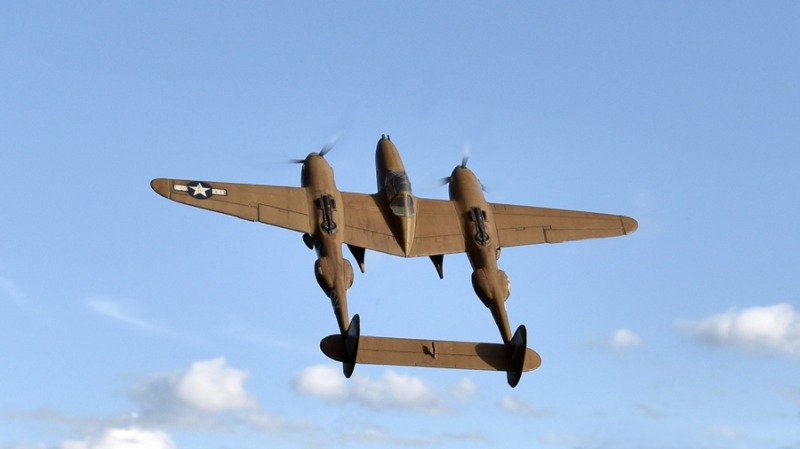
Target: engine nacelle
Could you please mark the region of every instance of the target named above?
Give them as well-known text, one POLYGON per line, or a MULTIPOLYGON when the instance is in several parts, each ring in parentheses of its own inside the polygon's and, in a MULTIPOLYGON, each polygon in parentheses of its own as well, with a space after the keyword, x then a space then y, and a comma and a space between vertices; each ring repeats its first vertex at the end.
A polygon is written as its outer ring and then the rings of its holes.
POLYGON ((500 301, 505 302, 510 295, 510 282, 505 272, 499 269, 493 273, 483 268, 479 268, 474 271, 472 275, 472 283, 476 294, 487 307, 494 301, 500 301))

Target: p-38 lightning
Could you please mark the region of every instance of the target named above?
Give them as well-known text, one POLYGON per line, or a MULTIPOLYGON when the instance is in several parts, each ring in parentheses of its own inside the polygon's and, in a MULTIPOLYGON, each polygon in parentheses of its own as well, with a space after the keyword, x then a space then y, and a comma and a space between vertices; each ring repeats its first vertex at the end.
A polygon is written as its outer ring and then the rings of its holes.
POLYGON ((325 338, 319 345, 325 354, 342 363, 345 376, 350 377, 357 363, 439 367, 506 371, 509 386, 516 386, 523 372, 537 368, 541 362, 539 355, 527 347, 526 327, 522 324, 512 333, 505 306, 511 290, 508 277, 497 265, 501 248, 516 246, 628 235, 639 226, 633 218, 617 215, 490 203, 484 197, 481 184, 464 160, 454 168, 449 178, 449 201, 414 197, 408 176, 396 147, 386 134, 378 140, 375 157, 378 192, 373 194, 340 192, 336 186, 332 169, 324 157, 329 148, 310 153, 302 162, 301 187, 275 186, 159 178, 151 181, 151 187, 165 198, 185 204, 300 232, 304 243, 317 254, 314 270, 317 282, 331 301, 340 333, 325 338), (363 273, 366 249, 403 257, 430 257, 440 278, 443 274, 443 256, 449 254, 466 253, 473 269, 472 282, 475 293, 491 313, 500 333, 502 344, 422 340, 361 336, 359 314, 349 318, 346 295, 354 280, 352 265, 343 257, 342 244, 346 244, 363 273))

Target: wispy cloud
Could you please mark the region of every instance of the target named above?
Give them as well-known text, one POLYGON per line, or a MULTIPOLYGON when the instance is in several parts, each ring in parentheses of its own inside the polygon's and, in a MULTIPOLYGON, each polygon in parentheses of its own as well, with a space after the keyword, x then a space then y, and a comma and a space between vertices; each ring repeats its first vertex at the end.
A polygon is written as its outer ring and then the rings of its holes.
POLYGON ((8 301, 20 310, 33 315, 39 318, 46 318, 46 313, 37 302, 33 301, 21 286, 12 280, 5 277, 0 276, 0 301, 8 301))
POLYGON ((473 432, 455 433, 447 432, 438 434, 415 436, 399 436, 390 433, 380 426, 374 425, 367 425, 362 428, 346 430, 339 437, 340 442, 344 444, 353 443, 365 443, 372 446, 379 445, 414 447, 440 447, 450 442, 454 442, 462 444, 479 443, 488 444, 489 440, 484 435, 479 432, 473 432))
POLYGON ((720 437, 728 439, 742 439, 743 435, 739 431, 732 427, 728 426, 711 425, 706 427, 706 433, 713 436, 720 437))
POLYGON ((798 408, 798 411, 800 411, 800 389, 793 389, 787 388, 782 390, 783 396, 790 402, 798 408))
POLYGON ((382 428, 377 426, 369 426, 359 430, 351 430, 343 432, 340 437, 341 443, 365 443, 371 445, 379 444, 384 445, 419 447, 424 446, 433 446, 437 444, 437 440, 429 437, 405 437, 395 436, 388 433, 382 428))
POLYGON ((615 331, 607 338, 606 343, 609 348, 618 351, 634 349, 642 345, 643 340, 638 334, 628 329, 623 328, 615 331))
POLYGON ((116 301, 104 296, 97 296, 89 299, 85 302, 86 306, 92 311, 106 318, 114 320, 141 331, 180 340, 198 343, 199 339, 190 335, 183 333, 149 320, 142 318, 135 313, 125 308, 116 301))
POLYGON ((637 403, 636 407, 640 412, 649 417, 659 419, 664 418, 668 416, 668 414, 660 408, 655 406, 651 404, 637 403))
POLYGON ((657 207, 657 200, 655 192, 653 190, 646 188, 639 188, 634 191, 634 203, 636 207, 642 210, 651 210, 657 207))
POLYGON ((8 279, 0 276, 0 295, 10 301, 18 307, 23 308, 29 306, 29 300, 23 291, 15 283, 8 279))
POLYGON ((497 404, 500 409, 508 413, 519 415, 536 416, 544 416, 551 415, 549 411, 541 409, 535 407, 526 400, 516 396, 505 395, 501 400, 499 400, 497 404))
MULTIPOLYGON (((81 435, 97 435, 106 429, 111 428, 120 428, 128 426, 135 420, 135 415, 130 415, 116 416, 112 418, 103 418, 72 415, 49 407, 44 407, 32 411, 18 412, 13 412, 5 415, 9 418, 15 420, 41 422, 51 426, 55 425, 72 429, 73 433, 81 435)), ((0 446, 1 449, 7 448, 0 446)))
POLYGON ((147 332, 162 333, 166 332, 166 329, 144 320, 127 311, 123 310, 120 305, 105 298, 93 298, 86 302, 87 306, 93 311, 105 317, 113 319, 147 332))
POLYGON ((46 444, 44 443, 12 443, 10 444, 0 444, 0 449, 47 449, 51 448, 46 444))
POLYGON ((678 327, 689 334, 698 342, 713 346, 729 346, 751 353, 776 353, 791 356, 800 356, 800 314, 792 305, 785 303, 775 305, 751 307, 739 310, 735 308, 699 321, 682 320, 677 323, 678 327))
POLYGON ((542 438, 542 442, 548 445, 554 446, 575 448, 573 447, 581 447, 583 442, 582 438, 574 435, 554 432, 546 432, 542 438))
POLYGON ((58 449, 139 449, 173 449, 176 447, 172 439, 167 433, 160 430, 144 429, 136 427, 130 427, 126 428, 110 428, 105 430, 101 435, 81 440, 67 440, 60 445, 58 449))
POLYGON ((257 345, 263 347, 286 349, 296 349, 296 345, 291 344, 283 338, 270 333, 262 328, 255 325, 235 315, 228 315, 226 324, 214 333, 219 336, 236 341, 257 345))
POLYGON ((479 388, 477 384, 471 380, 465 378, 460 381, 452 390, 453 396, 458 400, 462 402, 466 402, 473 398, 478 392, 479 388))
POLYGON ((296 392, 321 398, 333 402, 352 402, 376 410, 401 409, 417 410, 432 414, 442 413, 445 409, 444 401, 429 387, 419 378, 398 373, 391 370, 386 370, 381 378, 375 379, 368 376, 357 375, 350 381, 346 381, 337 367, 326 365, 317 365, 306 368, 293 379, 292 386, 296 392))
POLYGON ((587 344, 594 348, 608 351, 619 352, 629 351, 641 347, 644 342, 642 337, 638 333, 626 328, 619 328, 608 334, 600 336, 596 336, 590 339, 587 344))

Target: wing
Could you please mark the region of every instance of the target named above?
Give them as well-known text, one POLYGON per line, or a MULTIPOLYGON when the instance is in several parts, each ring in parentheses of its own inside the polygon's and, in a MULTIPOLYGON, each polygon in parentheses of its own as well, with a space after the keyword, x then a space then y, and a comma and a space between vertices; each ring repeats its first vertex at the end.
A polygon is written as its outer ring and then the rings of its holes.
MULTIPOLYGON (((389 211, 382 194, 366 194, 342 192, 344 204, 346 230, 343 241, 351 245, 399 256, 405 256, 403 249, 397 240, 391 227, 394 218, 389 211)), ((459 219, 452 202, 448 201, 415 198, 416 211, 416 229, 414 242, 410 256, 424 256, 464 252, 466 249, 459 219)))
POLYGON ((415 238, 411 252, 411 256, 424 256, 450 254, 465 252, 466 248, 463 225, 457 213, 454 201, 416 198, 416 225, 415 238))
POLYGON ((159 178, 151 181, 151 187, 158 193, 168 199, 185 204, 234 216, 247 220, 273 225, 300 232, 311 233, 313 228, 310 220, 309 203, 305 188, 212 182, 192 181, 159 178))
POLYGON ((404 255, 402 248, 397 241, 391 228, 388 213, 382 203, 382 195, 341 192, 344 204, 345 226, 344 242, 351 245, 399 256, 404 255))
POLYGON ((501 247, 547 243, 557 243, 575 240, 610 237, 631 234, 637 229, 638 225, 634 219, 624 216, 555 209, 499 204, 491 204, 493 211, 501 247))

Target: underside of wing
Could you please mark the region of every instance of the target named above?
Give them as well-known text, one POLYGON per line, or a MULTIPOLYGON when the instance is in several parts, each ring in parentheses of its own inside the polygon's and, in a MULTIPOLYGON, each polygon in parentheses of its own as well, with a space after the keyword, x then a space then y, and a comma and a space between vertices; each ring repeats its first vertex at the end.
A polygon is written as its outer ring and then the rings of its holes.
MULTIPOLYGON (((392 227, 397 218, 390 211, 382 194, 366 194, 341 192, 344 203, 346 229, 344 242, 354 246, 399 256, 407 256, 394 233, 392 227)), ((413 243, 408 257, 438 255, 465 252, 465 244, 458 216, 451 201, 414 198, 416 223, 413 243)))
POLYGON ((448 200, 440 200, 416 198, 416 227, 414 243, 411 252, 411 256, 426 256, 459 253, 466 251, 463 229, 453 202, 448 200))
POLYGON ((357 247, 373 250, 393 255, 403 256, 404 252, 391 229, 389 213, 382 205, 383 195, 342 192, 342 199, 344 203, 345 221, 345 229, 344 242, 357 247))
POLYGON ((300 232, 312 232, 309 214, 309 202, 304 188, 215 182, 193 181, 159 178, 152 181, 151 186, 156 192, 168 199, 185 204, 234 216, 251 221, 256 221, 300 232))
POLYGON ((545 208, 499 204, 491 204, 493 211, 501 247, 505 247, 546 243, 557 243, 575 240, 620 236, 633 233, 639 226, 634 219, 625 216, 545 208))

